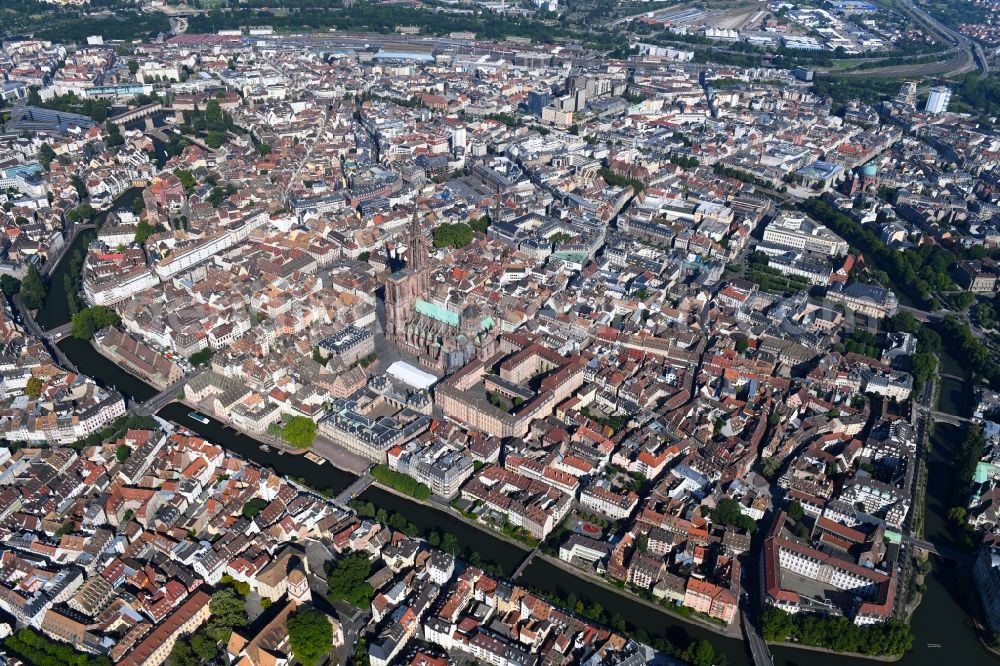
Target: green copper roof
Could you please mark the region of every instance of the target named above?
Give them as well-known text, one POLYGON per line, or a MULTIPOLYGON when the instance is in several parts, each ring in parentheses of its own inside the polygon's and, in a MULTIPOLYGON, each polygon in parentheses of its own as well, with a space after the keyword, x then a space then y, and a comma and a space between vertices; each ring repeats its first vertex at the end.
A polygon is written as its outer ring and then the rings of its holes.
POLYGON ((453 326, 459 326, 459 314, 421 299, 416 299, 414 307, 417 312, 428 316, 434 319, 453 326))
POLYGON ((974 482, 978 484, 985 483, 996 470, 996 466, 991 463, 983 461, 977 462, 977 464, 974 476, 974 482))

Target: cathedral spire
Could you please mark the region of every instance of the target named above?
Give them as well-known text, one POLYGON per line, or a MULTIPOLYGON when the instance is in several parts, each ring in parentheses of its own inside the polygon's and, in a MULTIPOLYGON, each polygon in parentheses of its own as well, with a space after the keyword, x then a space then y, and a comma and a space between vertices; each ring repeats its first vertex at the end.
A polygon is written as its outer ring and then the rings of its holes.
POLYGON ((410 225, 408 244, 409 248, 408 267, 413 271, 420 271, 427 267, 427 260, 428 250, 426 242, 426 238, 421 228, 417 209, 414 210, 410 225))

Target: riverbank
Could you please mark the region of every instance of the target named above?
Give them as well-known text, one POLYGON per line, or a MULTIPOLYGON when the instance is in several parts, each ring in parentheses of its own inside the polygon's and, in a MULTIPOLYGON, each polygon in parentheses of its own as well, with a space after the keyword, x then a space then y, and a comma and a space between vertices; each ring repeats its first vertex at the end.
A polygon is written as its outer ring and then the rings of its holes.
MULTIPOLYGON (((571 575, 589 580, 624 598, 649 608, 666 614, 679 621, 706 629, 726 638, 740 638, 742 634, 739 619, 730 625, 724 626, 693 616, 689 617, 681 615, 664 606, 657 604, 618 587, 599 576, 577 568, 566 562, 536 549, 529 549, 520 542, 470 519, 438 497, 432 497, 430 502, 443 511, 469 526, 493 537, 504 541, 521 550, 526 558, 534 552, 534 559, 541 559, 571 575)), ((417 503, 412 497, 374 480, 372 486, 410 502, 417 503)))
POLYGON ((768 646, 787 648, 827 654, 833 656, 850 659, 859 659, 889 663, 899 663, 906 655, 894 656, 867 655, 862 653, 848 652, 841 652, 818 646, 814 646, 793 642, 765 641, 768 646))
POLYGON ((158 391, 162 391, 172 382, 155 379, 147 375, 125 358, 102 346, 95 340, 89 341, 92 348, 99 354, 111 362, 117 364, 130 374, 158 391))
POLYGON ((535 556, 568 573, 588 580, 600 585, 624 598, 659 612, 664 613, 678 620, 713 632, 724 638, 742 639, 741 614, 737 614, 737 619, 732 623, 725 626, 694 616, 684 616, 667 607, 638 596, 609 582, 604 578, 578 568, 558 558, 540 552, 535 556))

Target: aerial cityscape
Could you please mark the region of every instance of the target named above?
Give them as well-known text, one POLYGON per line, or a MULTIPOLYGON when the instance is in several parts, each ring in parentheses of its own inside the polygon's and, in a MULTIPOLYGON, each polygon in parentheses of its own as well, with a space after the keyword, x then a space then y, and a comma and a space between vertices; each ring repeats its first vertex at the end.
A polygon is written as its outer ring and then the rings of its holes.
POLYGON ((867 663, 1000 665, 1000 74, 1000 3, 989 0, 332 0, 0 0, 0 666, 474 666, 844 666, 867 663))

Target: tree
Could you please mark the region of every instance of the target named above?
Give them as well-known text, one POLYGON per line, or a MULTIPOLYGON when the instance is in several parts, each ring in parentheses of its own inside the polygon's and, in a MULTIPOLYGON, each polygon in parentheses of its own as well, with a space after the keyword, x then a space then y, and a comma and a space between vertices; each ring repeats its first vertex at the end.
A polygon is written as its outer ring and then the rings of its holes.
POLYGON ((83 179, 78 175, 74 174, 71 178, 71 182, 75 189, 77 193, 80 200, 86 199, 88 193, 87 192, 86 185, 83 179))
POLYGON ((141 220, 137 225, 134 240, 143 245, 149 237, 155 233, 154 227, 145 220, 141 220))
POLYGON ((800 502, 796 501, 792 501, 788 506, 787 515, 794 520, 797 521, 802 519, 804 515, 804 510, 800 502))
POLYGON ((116 458, 119 463, 124 463, 130 456, 133 450, 128 446, 123 444, 116 447, 116 458))
POLYGON ((75 223, 86 223, 92 220, 95 215, 95 212, 90 204, 82 203, 65 214, 69 221, 75 223))
POLYGON ((74 337, 84 340, 92 340, 96 332, 111 326, 117 326, 121 321, 120 316, 113 310, 106 306, 92 306, 73 314, 71 321, 71 331, 74 337))
POLYGON ((267 506, 268 502, 261 498, 254 497, 248 500, 244 505, 242 509, 242 515, 247 519, 251 520, 267 506))
POLYGON ((40 272, 35 265, 31 265, 21 285, 20 294, 21 301, 26 308, 30 310, 36 310, 42 307, 45 297, 45 289, 40 272))
POLYGON ((139 65, 137 61, 133 60, 129 60, 127 64, 130 74, 134 76, 139 70, 139 65))
POLYGON ((305 666, 313 666, 332 649, 332 627, 325 614, 311 607, 304 607, 288 616, 287 623, 288 634, 293 655, 305 666))
POLYGON ((182 639, 175 642, 169 656, 169 661, 172 666, 198 666, 200 662, 199 658, 194 653, 190 645, 187 641, 182 639))
POLYGON ((249 620, 242 601, 233 589, 226 587, 217 590, 213 593, 210 603, 211 617, 204 630, 207 636, 218 643, 228 641, 233 628, 245 626, 249 620))
POLYGON ((225 141, 227 135, 221 131, 213 130, 208 132, 205 139, 205 143, 212 149, 217 149, 221 147, 225 141))
POLYGON ((214 350, 210 347, 207 347, 191 355, 188 360, 192 366, 196 366, 204 364, 208 362, 214 354, 214 350))
POLYGON ((456 537, 450 533, 445 533, 442 538, 441 545, 441 550, 453 554, 458 551, 459 545, 456 537))
POLYGON ((998 315, 993 306, 989 303, 981 303, 975 307, 975 323, 981 328, 993 328, 997 326, 998 315))
POLYGON ((205 124, 205 129, 210 132, 214 131, 221 132, 226 130, 226 121, 218 100, 213 98, 208 101, 204 112, 205 124))
POLYGON ((343 600, 360 608, 366 608, 375 592, 366 580, 371 574, 372 563, 365 554, 360 552, 350 554, 338 560, 328 576, 328 598, 332 601, 343 600))
POLYGON ((57 157, 52 147, 47 143, 42 143, 37 152, 37 161, 45 170, 49 170, 51 162, 57 157))
POLYGON ((433 234, 433 243, 436 248, 449 247, 457 249, 465 246, 472 242, 473 238, 473 233, 472 229, 468 224, 462 223, 456 223, 454 224, 443 224, 435 228, 433 234))
POLYGON ((316 437, 317 429, 316 423, 308 417, 296 415, 292 417, 282 430, 282 439, 296 448, 303 449, 309 448, 316 437))
POLYGON ((713 666, 717 659, 715 651, 711 643, 703 638, 692 643, 687 650, 687 658, 693 666, 713 666))
POLYGON ((208 201, 211 206, 215 208, 218 208, 226 197, 226 189, 219 187, 213 187, 208 197, 208 201))
POLYGON ((255 148, 261 156, 266 156, 271 153, 272 149, 267 143, 260 142, 255 144, 255 148))
POLYGON ((724 498, 720 500, 711 514, 712 521, 716 523, 729 526, 733 526, 745 531, 754 531, 757 526, 756 521, 742 513, 739 502, 731 498, 724 498))
POLYGON ((486 233, 491 223, 490 217, 488 215, 484 215, 477 219, 470 219, 469 224, 470 228, 477 233, 486 233))
POLYGON ((218 652, 218 643, 208 636, 205 631, 199 631, 191 636, 190 641, 191 648, 195 655, 203 662, 207 661, 215 657, 218 652))
POLYGON ((0 275, 0 289, 8 298, 19 292, 21 286, 21 281, 8 274, 0 275))
POLYGON ((174 170, 174 175, 177 176, 185 190, 189 194, 193 191, 197 184, 197 181, 191 172, 185 169, 178 168, 174 170))
POLYGON ((40 395, 43 387, 43 382, 39 377, 31 376, 27 381, 25 392, 27 396, 33 399, 37 399, 40 395))

